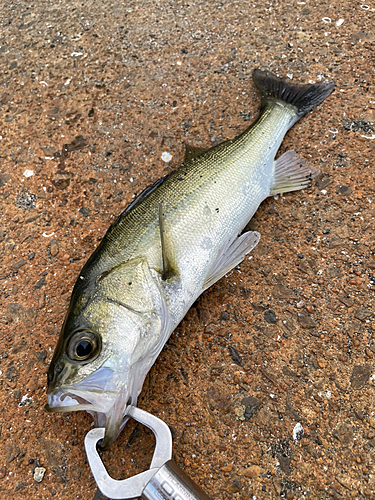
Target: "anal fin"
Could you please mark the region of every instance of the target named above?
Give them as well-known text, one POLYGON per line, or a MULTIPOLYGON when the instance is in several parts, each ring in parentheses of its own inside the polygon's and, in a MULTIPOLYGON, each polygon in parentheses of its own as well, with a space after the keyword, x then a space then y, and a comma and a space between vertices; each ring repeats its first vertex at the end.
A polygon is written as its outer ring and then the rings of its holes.
POLYGON ((202 287, 204 291, 216 282, 241 262, 243 261, 245 257, 258 243, 260 239, 260 233, 248 231, 233 241, 231 241, 219 251, 217 258, 213 264, 202 287))
POLYGON ((270 196, 282 193, 299 190, 309 186, 313 178, 319 174, 319 169, 309 166, 295 151, 291 150, 286 152, 275 161, 275 174, 274 183, 270 191, 270 196))

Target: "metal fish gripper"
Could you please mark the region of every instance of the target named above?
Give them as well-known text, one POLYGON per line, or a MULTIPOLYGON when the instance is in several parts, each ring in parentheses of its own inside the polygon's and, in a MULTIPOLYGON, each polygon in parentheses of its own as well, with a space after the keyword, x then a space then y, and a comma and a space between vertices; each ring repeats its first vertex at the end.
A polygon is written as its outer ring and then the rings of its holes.
POLYGON ((116 480, 110 477, 97 451, 97 445, 104 436, 105 428, 95 428, 88 432, 85 438, 85 448, 89 464, 96 483, 101 492, 110 499, 127 500, 140 498, 146 500, 210 500, 208 496, 181 470, 172 458, 172 438, 170 430, 166 423, 157 417, 136 407, 130 407, 127 412, 128 416, 151 429, 156 439, 156 445, 151 462, 150 469, 132 477, 122 480, 116 480))

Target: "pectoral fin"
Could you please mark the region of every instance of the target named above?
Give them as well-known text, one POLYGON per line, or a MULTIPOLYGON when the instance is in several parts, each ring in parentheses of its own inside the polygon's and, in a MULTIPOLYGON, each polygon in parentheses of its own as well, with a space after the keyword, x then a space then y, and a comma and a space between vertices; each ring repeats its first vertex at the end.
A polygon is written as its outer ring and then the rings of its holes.
POLYGON ((159 207, 159 225, 161 242, 162 262, 163 269, 162 270, 162 279, 165 280, 169 279, 175 273, 172 266, 172 260, 169 254, 171 250, 169 243, 171 243, 167 241, 166 232, 164 212, 164 204, 160 202, 159 207))
POLYGON ((245 257, 258 243, 261 235, 257 232, 247 232, 229 243, 219 251, 217 258, 209 272, 202 288, 205 290, 208 288, 221 278, 242 261, 245 257))
POLYGON ((278 194, 302 189, 310 185, 312 179, 319 174, 319 169, 309 166, 295 151, 291 150, 286 152, 275 161, 275 174, 274 183, 270 192, 270 197, 278 194))

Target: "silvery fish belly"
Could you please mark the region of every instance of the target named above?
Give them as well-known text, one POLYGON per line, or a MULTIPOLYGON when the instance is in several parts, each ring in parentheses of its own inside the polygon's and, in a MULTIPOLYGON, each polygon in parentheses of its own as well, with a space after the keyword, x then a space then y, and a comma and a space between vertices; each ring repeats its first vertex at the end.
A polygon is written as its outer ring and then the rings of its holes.
POLYGON ((146 375, 172 332, 201 293, 240 263, 259 241, 259 234, 255 232, 240 233, 267 196, 305 188, 318 171, 310 167, 292 150, 275 160, 275 156, 286 132, 297 120, 323 101, 333 90, 335 84, 327 82, 305 85, 294 85, 266 71, 254 70, 252 78, 262 97, 260 117, 239 136, 205 151, 187 147, 184 162, 177 171, 147 188, 121 215, 111 227, 80 273, 73 291, 69 307, 48 373, 48 412, 85 410, 93 415, 96 425, 106 427, 103 447, 108 447, 115 439, 125 423, 127 406, 135 405, 146 375))

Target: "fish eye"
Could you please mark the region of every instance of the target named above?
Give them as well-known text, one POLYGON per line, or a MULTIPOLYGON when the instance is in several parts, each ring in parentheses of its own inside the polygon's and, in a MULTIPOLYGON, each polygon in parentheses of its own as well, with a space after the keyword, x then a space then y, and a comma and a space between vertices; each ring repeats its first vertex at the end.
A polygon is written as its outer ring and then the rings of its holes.
POLYGON ((77 361, 85 361, 92 360, 98 354, 100 347, 100 341, 98 336, 92 332, 88 331, 77 331, 70 339, 67 348, 67 353, 70 359, 77 361))

